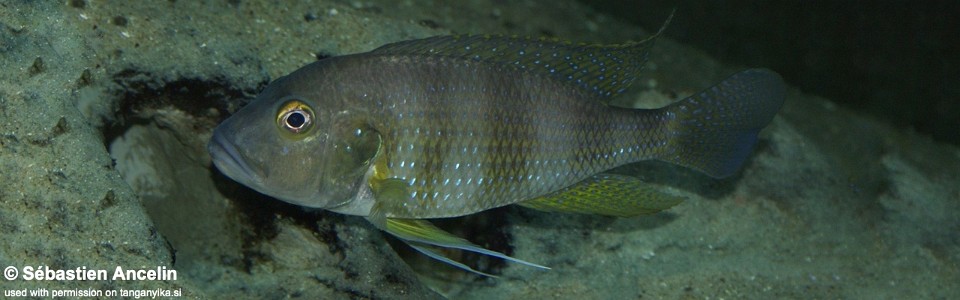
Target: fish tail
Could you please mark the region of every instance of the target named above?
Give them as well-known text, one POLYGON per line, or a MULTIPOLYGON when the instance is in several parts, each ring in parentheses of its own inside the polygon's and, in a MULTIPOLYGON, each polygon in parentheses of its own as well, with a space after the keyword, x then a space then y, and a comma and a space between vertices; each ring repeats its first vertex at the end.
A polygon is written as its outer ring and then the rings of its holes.
POLYGON ((731 175, 739 169, 751 152, 757 141, 757 133, 768 124, 783 104, 785 89, 781 76, 767 69, 749 69, 735 74, 716 85, 662 109, 671 121, 666 125, 669 138, 666 147, 657 159, 699 170, 713 177, 720 178, 731 175))

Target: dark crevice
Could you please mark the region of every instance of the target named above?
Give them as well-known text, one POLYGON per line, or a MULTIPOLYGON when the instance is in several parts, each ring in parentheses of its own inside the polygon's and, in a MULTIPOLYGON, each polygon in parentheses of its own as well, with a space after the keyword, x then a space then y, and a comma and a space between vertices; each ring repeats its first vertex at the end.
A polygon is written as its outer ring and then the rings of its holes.
MULTIPOLYGON (((250 101, 256 93, 269 82, 264 81, 252 87, 241 88, 221 77, 209 79, 185 78, 166 82, 155 80, 155 75, 134 70, 124 70, 111 77, 118 88, 112 93, 118 98, 116 114, 101 129, 106 149, 110 149, 110 145, 134 126, 147 126, 157 122, 157 111, 174 109, 189 115, 191 134, 208 134, 221 121, 250 101)), ((239 235, 242 241, 242 257, 238 260, 223 255, 219 263, 232 266, 246 272, 266 256, 258 251, 260 242, 272 239, 278 234, 277 219, 289 219, 299 226, 312 229, 326 242, 337 240, 333 226, 318 226, 317 215, 302 208, 282 202, 261 194, 235 182, 220 173, 211 165, 201 166, 210 170, 211 179, 217 191, 233 203, 232 210, 227 214, 237 214, 242 223, 239 235)), ((159 232, 165 236, 179 233, 169 232, 159 232)), ((183 252, 172 248, 172 253, 183 252)), ((150 218, 165 217, 161 215, 150 218)))
POLYGON ((112 78, 119 88, 113 92, 120 100, 117 105, 117 111, 113 120, 108 120, 102 130, 105 144, 109 149, 109 144, 133 125, 149 123, 149 116, 144 115, 145 111, 169 107, 175 108, 197 118, 204 122, 198 123, 195 129, 210 129, 238 109, 249 102, 257 92, 269 82, 261 82, 255 87, 240 90, 224 78, 201 79, 190 78, 180 79, 169 82, 163 82, 152 79, 157 78, 154 74, 128 69, 116 73, 112 78))

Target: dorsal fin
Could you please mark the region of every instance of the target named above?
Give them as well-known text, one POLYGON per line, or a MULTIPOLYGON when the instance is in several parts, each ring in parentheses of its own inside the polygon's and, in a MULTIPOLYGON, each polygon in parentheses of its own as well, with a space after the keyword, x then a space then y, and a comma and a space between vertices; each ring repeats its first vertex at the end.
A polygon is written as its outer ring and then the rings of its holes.
POLYGON ((601 45, 575 44, 557 39, 477 35, 440 36, 389 44, 373 50, 371 54, 406 55, 418 55, 464 59, 506 65, 548 76, 577 85, 585 91, 602 99, 610 98, 626 91, 636 78, 646 61, 650 48, 669 23, 673 13, 656 34, 644 40, 616 45, 601 45))

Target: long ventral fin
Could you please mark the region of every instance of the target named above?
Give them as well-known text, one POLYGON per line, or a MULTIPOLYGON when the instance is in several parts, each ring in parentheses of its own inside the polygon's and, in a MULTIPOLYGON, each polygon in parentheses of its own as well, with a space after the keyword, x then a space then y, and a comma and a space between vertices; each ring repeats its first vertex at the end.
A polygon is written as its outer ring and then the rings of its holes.
POLYGON ((430 249, 436 247, 453 248, 478 253, 503 259, 509 261, 543 269, 551 269, 541 265, 514 258, 502 253, 483 248, 468 241, 442 230, 425 220, 393 218, 387 217, 386 212, 401 204, 403 199, 408 195, 407 190, 409 186, 403 181, 398 179, 380 179, 371 181, 371 186, 377 201, 367 219, 376 226, 405 242, 414 249, 429 257, 451 265, 461 269, 481 275, 495 277, 489 274, 473 269, 466 265, 446 257, 430 249))
POLYGON ((544 269, 551 269, 548 267, 518 259, 499 252, 483 248, 464 239, 453 235, 433 225, 427 220, 386 218, 386 223, 383 230, 402 240, 416 250, 430 257, 462 269, 468 271, 481 275, 496 277, 491 275, 471 268, 461 263, 454 261, 431 250, 427 246, 432 246, 458 249, 500 258, 509 261, 533 267, 544 269))

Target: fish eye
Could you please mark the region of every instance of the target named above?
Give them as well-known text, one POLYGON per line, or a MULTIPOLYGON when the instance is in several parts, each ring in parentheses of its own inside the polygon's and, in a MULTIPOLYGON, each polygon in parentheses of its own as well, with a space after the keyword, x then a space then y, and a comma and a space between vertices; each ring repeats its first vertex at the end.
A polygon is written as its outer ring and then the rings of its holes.
POLYGON ((310 121, 309 116, 305 115, 305 111, 299 110, 295 110, 286 113, 283 118, 284 118, 284 124, 287 129, 296 132, 298 132, 310 121))
POLYGON ((312 127, 314 115, 309 106, 305 103, 299 100, 290 100, 281 106, 277 114, 277 120, 278 126, 292 133, 296 134, 304 132, 312 127))

